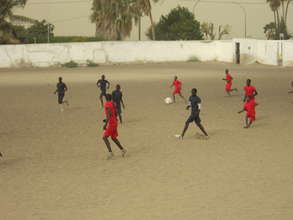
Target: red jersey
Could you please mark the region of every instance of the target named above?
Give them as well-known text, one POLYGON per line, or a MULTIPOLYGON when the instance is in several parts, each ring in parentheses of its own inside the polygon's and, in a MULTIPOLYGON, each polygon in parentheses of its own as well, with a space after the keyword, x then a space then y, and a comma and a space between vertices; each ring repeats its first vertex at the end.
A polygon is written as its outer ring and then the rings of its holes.
POLYGON ((107 101, 105 104, 105 111, 107 119, 108 119, 109 119, 109 123, 108 121, 109 125, 116 125, 117 123, 117 119, 116 108, 113 102, 111 101, 107 101), (111 115, 110 120, 109 118, 108 112, 107 109, 109 109, 111 113, 111 115))
POLYGON ((178 80, 174 80, 173 83, 173 87, 174 85, 175 89, 179 89, 180 91, 182 83, 178 80))
POLYGON ((251 86, 246 86, 244 87, 245 95, 246 97, 250 97, 254 96, 254 92, 256 91, 255 87, 251 86))
POLYGON ((232 81, 232 77, 229 73, 227 74, 226 75, 226 81, 227 83, 231 83, 232 81))

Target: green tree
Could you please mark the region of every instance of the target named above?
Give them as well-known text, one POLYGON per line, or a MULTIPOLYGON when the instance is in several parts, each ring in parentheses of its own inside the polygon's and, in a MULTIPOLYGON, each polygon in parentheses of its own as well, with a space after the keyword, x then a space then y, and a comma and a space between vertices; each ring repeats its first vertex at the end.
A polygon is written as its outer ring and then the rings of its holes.
MULTIPOLYGON (((172 9, 170 13, 165 16, 161 16, 160 21, 155 25, 156 37, 157 40, 203 40, 203 34, 201 33, 200 24, 195 18, 193 14, 187 8, 178 6, 177 8, 172 9)), ((150 39, 154 39, 152 37, 151 29, 148 29, 147 35, 150 39)))
POLYGON ((137 21, 138 15, 138 11, 135 7, 135 2, 132 0, 93 0, 92 10, 91 21, 96 24, 96 36, 101 36, 109 40, 121 40, 130 35, 133 25, 133 20, 137 21))
POLYGON ((269 3, 270 7, 274 14, 274 21, 276 29, 274 39, 279 39, 280 37, 280 33, 284 34, 284 39, 289 39, 290 37, 290 35, 287 28, 287 19, 289 11, 289 6, 293 1, 293 0, 267 0, 267 3, 269 3))
POLYGON ((219 40, 221 40, 224 35, 226 35, 230 34, 231 30, 231 26, 227 25, 221 26, 223 25, 218 25, 218 29, 216 31, 217 25, 213 24, 214 23, 203 22, 201 25, 201 30, 204 36, 204 39, 209 40, 215 40, 216 38, 219 40))
POLYGON ((45 20, 41 20, 43 21, 36 21, 33 25, 28 28, 27 29, 27 38, 37 42, 46 42, 48 37, 48 32, 49 34, 50 39, 55 36, 53 32, 54 30, 54 25, 53 25, 49 23, 45 20))
POLYGON ((264 28, 264 32, 266 36, 266 37, 268 40, 272 40, 275 39, 276 33, 276 26, 275 22, 271 22, 271 23, 265 25, 264 28))
POLYGON ((18 43, 15 32, 13 23, 16 22, 20 22, 31 23, 35 21, 36 20, 32 19, 22 16, 13 14, 13 11, 15 8, 24 7, 27 1, 28 0, 0 0, 0 43, 18 43))

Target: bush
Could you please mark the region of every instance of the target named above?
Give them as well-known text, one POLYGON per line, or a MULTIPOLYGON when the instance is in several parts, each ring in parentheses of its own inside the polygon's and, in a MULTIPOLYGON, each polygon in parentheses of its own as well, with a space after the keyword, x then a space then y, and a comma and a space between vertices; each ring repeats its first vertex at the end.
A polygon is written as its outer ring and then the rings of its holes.
POLYGON ((62 67, 73 68, 75 68, 79 66, 79 64, 73 61, 72 61, 62 64, 62 67))
POLYGON ((200 59, 198 57, 194 56, 193 56, 189 58, 188 61, 189 62, 200 62, 200 59))
POLYGON ((100 66, 98 64, 90 60, 87 60, 87 66, 90 67, 95 67, 100 66))

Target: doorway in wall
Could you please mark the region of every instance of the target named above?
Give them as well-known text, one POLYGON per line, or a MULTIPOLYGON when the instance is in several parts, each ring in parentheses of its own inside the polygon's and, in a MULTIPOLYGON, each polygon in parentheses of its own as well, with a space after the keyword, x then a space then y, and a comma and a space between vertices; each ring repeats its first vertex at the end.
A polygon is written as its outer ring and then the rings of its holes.
POLYGON ((240 43, 238 42, 236 42, 236 48, 235 46, 236 50, 235 52, 236 56, 236 64, 240 64, 240 43))

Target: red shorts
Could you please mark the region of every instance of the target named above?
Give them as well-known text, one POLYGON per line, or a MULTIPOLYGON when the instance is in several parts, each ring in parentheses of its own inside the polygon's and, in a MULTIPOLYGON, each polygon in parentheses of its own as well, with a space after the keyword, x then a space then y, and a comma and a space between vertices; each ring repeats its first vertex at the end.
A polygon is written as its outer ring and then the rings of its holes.
POLYGON ((255 114, 247 114, 247 116, 251 121, 255 121, 256 117, 255 118, 255 114))
POLYGON ((109 124, 104 132, 103 137, 108 137, 110 136, 112 138, 117 138, 118 136, 118 132, 117 127, 119 126, 115 125, 111 125, 109 124))
POLYGON ((181 88, 175 88, 173 92, 173 94, 180 94, 181 92, 181 88))
POLYGON ((231 81, 230 83, 227 83, 225 89, 227 91, 231 91, 232 89, 231 90, 232 85, 231 81))

